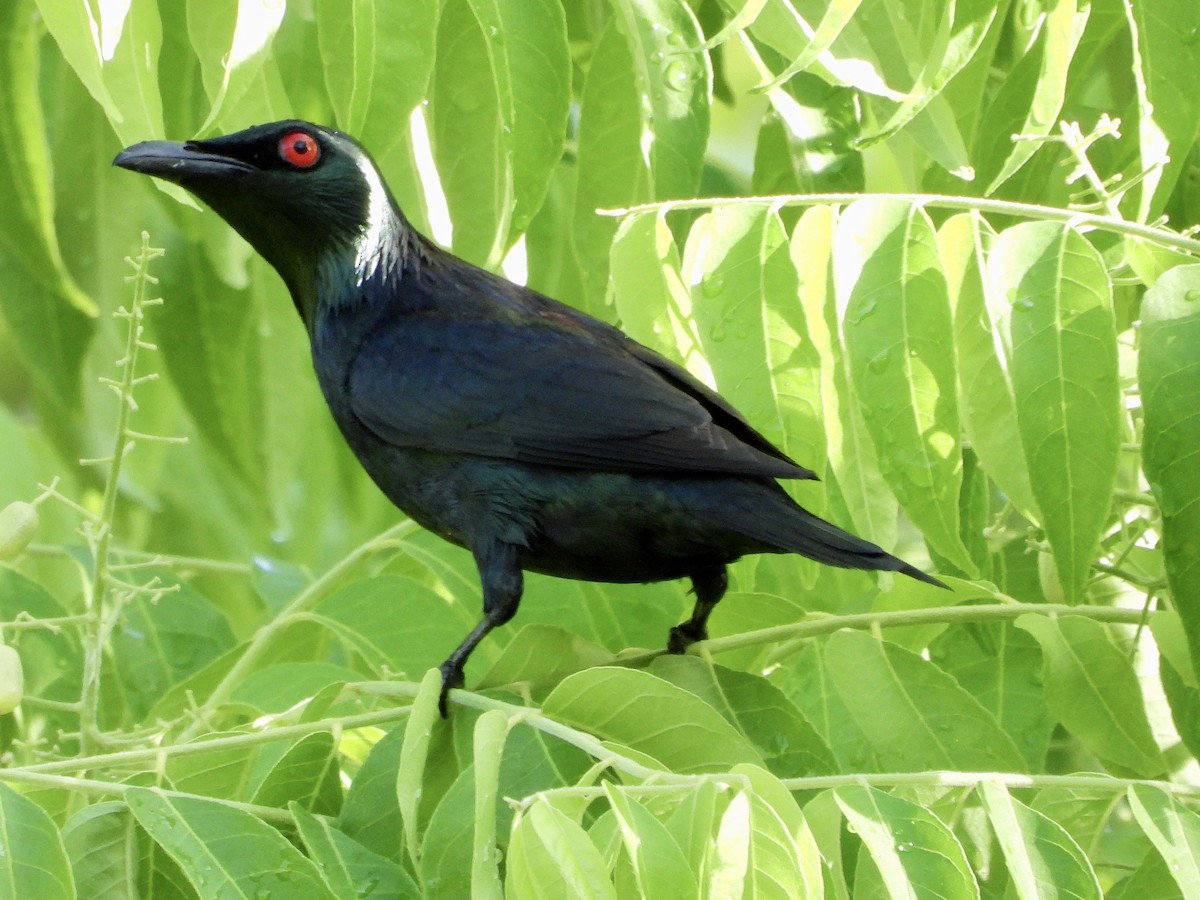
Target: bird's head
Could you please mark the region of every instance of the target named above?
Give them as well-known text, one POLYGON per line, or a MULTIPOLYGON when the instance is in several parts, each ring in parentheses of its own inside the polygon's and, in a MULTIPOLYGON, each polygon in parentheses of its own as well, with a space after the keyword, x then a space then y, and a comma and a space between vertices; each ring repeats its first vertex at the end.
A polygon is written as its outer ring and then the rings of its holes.
POLYGON ((325 282, 341 291, 384 277, 401 261, 400 239, 406 230, 405 222, 367 151, 345 134, 303 121, 290 120, 256 126, 225 136, 184 142, 148 141, 125 148, 113 161, 118 166, 173 182, 190 191, 217 212, 280 273, 303 315, 308 319, 325 282))

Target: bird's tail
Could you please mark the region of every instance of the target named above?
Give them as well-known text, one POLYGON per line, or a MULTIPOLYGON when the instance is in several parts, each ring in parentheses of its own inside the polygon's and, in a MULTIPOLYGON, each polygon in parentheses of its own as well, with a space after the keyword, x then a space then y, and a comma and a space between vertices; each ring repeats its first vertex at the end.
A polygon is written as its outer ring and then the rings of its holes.
POLYGON ((796 503, 776 484, 766 488, 752 510, 744 510, 739 516, 737 508, 729 510, 732 526, 753 540, 762 542, 777 552, 795 552, 822 563, 844 568, 871 570, 896 571, 918 580, 941 587, 947 587, 943 582, 873 544, 811 513, 796 503))

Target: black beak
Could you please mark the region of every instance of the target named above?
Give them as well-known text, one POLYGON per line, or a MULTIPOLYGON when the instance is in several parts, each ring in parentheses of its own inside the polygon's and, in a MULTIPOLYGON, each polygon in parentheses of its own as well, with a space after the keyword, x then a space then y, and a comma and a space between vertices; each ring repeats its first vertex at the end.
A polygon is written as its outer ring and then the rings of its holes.
POLYGON ((237 159, 202 150, 199 146, 192 142, 184 143, 165 141, 148 141, 133 145, 121 151, 112 162, 116 166, 183 185, 196 178, 225 177, 255 170, 252 165, 237 159))

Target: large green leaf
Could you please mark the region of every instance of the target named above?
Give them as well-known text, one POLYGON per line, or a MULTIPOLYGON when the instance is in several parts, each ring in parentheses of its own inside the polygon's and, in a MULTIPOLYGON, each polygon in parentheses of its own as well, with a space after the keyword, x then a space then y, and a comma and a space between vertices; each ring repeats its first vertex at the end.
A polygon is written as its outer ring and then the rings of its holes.
POLYGON ((81 400, 80 379, 83 358, 94 329, 95 303, 78 288, 66 269, 54 225, 54 200, 49 153, 45 137, 45 124, 38 97, 39 29, 32 1, 12 0, 0 6, 0 120, 6 123, 0 132, 0 206, 5 212, 0 218, 0 314, 12 335, 15 345, 43 392, 60 404, 58 415, 78 412, 81 400))
POLYGON ((1082 850, 1061 826, 1012 797, 1004 787, 998 783, 986 782, 979 787, 982 800, 1004 857, 1015 892, 1022 900, 1031 900, 1051 896, 1066 896, 1089 900, 1099 900, 1103 895, 1095 873, 1082 850))
POLYGON ((809 338, 803 307, 797 301, 797 275, 789 255, 788 237, 776 210, 758 206, 725 206, 702 217, 692 227, 684 253, 683 270, 693 289, 692 305, 701 343, 720 389, 759 431, 800 463, 822 474, 826 450, 822 427, 820 361, 809 338))
POLYGON ((35 803, 7 786, 0 783, 0 894, 13 898, 35 897, 50 900, 74 900, 76 893, 69 861, 58 829, 47 813, 35 803))
POLYGON ((930 660, 948 673, 992 714, 1020 751, 1029 771, 1042 771, 1055 722, 1047 707, 1042 670, 1042 653, 1036 640, 1029 634, 1006 623, 964 625, 949 629, 929 646, 930 660))
POLYGON ((1159 0, 1152 4, 1127 4, 1125 8, 1132 33, 1136 56, 1131 71, 1138 89, 1138 133, 1141 170, 1150 172, 1141 192, 1137 221, 1147 221, 1160 214, 1185 165, 1188 151, 1194 144, 1200 124, 1200 108, 1195 101, 1200 85, 1200 75, 1195 66, 1195 35, 1200 33, 1200 6, 1187 0, 1159 0))
POLYGON ((617 895, 600 853, 579 824, 542 799, 536 799, 514 827, 508 858, 508 889, 513 896, 584 896, 600 900, 615 900, 617 895))
POLYGON ((668 0, 618 0, 616 14, 596 43, 581 96, 578 144, 578 174, 573 231, 575 247, 588 292, 588 304, 597 310, 605 294, 610 245, 618 225, 614 220, 596 216, 596 209, 693 195, 699 183, 709 124, 710 61, 701 46, 703 39, 690 6, 668 0))
POLYGON ((544 713, 650 756, 672 770, 680 772, 708 771, 743 762, 763 763, 748 741, 715 710, 692 693, 645 672, 615 667, 601 667, 580 672, 565 679, 547 698, 543 706, 544 713))
POLYGON ((952 832, 930 811, 912 802, 866 786, 837 788, 834 793, 837 803, 870 854, 890 896, 910 898, 933 896, 954 900, 979 897, 979 890, 964 851, 952 832))
POLYGON ((985 221, 971 213, 951 217, 938 231, 939 250, 949 283, 954 310, 955 342, 959 364, 960 409, 965 433, 984 468, 1009 500, 1027 517, 1034 521, 1039 519, 1024 455, 1011 452, 1019 443, 1016 400, 1007 370, 1008 361, 987 307, 984 286, 987 250, 996 235, 985 221))
POLYGON ((785 687, 791 698, 822 735, 846 768, 870 770, 874 766, 896 771, 942 768, 978 771, 1022 771, 1027 767, 1009 735, 1000 729, 993 715, 946 673, 914 653, 859 632, 838 631, 814 651, 800 657, 785 687))
POLYGON ((1040 145, 1035 139, 1013 140, 1011 135, 1038 136, 1047 134, 1057 125, 1065 93, 1069 66, 1087 21, 1090 7, 1075 0, 1064 0, 1055 4, 1039 22, 1034 39, 1012 67, 987 109, 977 135, 976 157, 978 173, 987 194, 994 191, 1029 161, 1040 145))
POLYGON ((187 4, 189 36, 201 66, 203 84, 210 103, 210 110, 206 121, 200 130, 205 131, 216 122, 229 120, 228 113, 254 87, 264 66, 273 66, 271 47, 275 34, 281 25, 286 6, 264 0, 215 0, 203 4, 191 3, 187 4))
POLYGON ((198 798, 170 797, 149 789, 134 789, 127 794, 128 803, 139 823, 176 861, 202 898, 245 898, 249 900, 265 896, 311 900, 334 897, 319 875, 317 868, 277 831, 248 813, 217 802, 198 798))
POLYGON ((1127 796, 1135 818, 1162 857, 1184 896, 1191 897, 1200 893, 1200 816, 1180 804, 1170 795, 1148 786, 1133 785, 1128 788, 1127 796))
POLYGON ((842 344, 833 279, 832 258, 836 216, 830 207, 818 206, 805 211, 793 230, 789 249, 798 274, 799 298, 805 312, 808 333, 821 365, 821 397, 824 414, 823 428, 829 461, 829 469, 835 476, 854 531, 886 548, 894 547, 897 530, 897 502, 880 472, 876 451, 867 430, 853 381, 849 374, 849 360, 842 344))
POLYGON ((958 502, 962 469, 954 355, 946 351, 954 342, 947 286, 938 258, 933 228, 924 211, 905 202, 864 200, 849 205, 839 220, 834 255, 835 280, 843 339, 849 355, 851 377, 884 475, 908 515, 921 530, 929 546, 967 573, 975 569, 959 533, 958 502))
POLYGON ((1175 609, 1181 618, 1191 650, 1192 667, 1200 671, 1200 535, 1200 432, 1200 303, 1200 265, 1176 268, 1165 275, 1147 292, 1143 305, 1139 370, 1144 412, 1143 466, 1162 515, 1162 546, 1175 609))
POLYGON ((1073 602, 1079 598, 1087 580, 1099 536, 1108 518, 1120 449, 1120 417, 1116 335, 1109 279, 1098 251, 1070 227, 1048 221, 1017 225, 999 234, 988 257, 986 288, 988 310, 1000 336, 1016 406, 1018 428, 1030 482, 1065 595, 1073 602))
POLYGON ((60 51, 92 95, 105 110, 114 129, 126 144, 160 135, 163 131, 162 105, 157 78, 158 55, 162 40, 162 27, 157 6, 152 0, 132 0, 128 3, 82 4, 64 0, 38 0, 38 9, 60 51))
POLYGON ((570 95, 570 61, 562 6, 555 0, 454 0, 442 6, 432 95, 433 147, 454 226, 453 245, 458 254, 490 268, 498 265, 514 238, 525 230, 545 197, 551 173, 562 153, 570 95))
POLYGON ((416 885, 406 871, 400 865, 371 851, 332 826, 328 820, 316 817, 298 805, 291 803, 290 810, 296 821, 298 831, 311 858, 317 863, 320 873, 333 894, 338 897, 367 896, 381 900, 417 899, 420 895, 416 885))
POLYGON ((1115 644, 1105 625, 1081 616, 1048 617, 1027 615, 1017 620, 1017 625, 1033 634, 1042 647, 1045 691, 1051 713, 1101 759, 1146 777, 1159 776, 1164 770, 1164 762, 1151 732, 1140 687, 1126 650, 1115 644))

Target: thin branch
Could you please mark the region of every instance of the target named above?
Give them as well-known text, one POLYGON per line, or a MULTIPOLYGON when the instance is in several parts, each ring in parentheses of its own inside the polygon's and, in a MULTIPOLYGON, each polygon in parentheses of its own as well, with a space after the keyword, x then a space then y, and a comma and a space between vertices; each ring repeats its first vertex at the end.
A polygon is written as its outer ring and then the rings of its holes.
POLYGON ((627 207, 598 209, 597 213, 604 216, 621 217, 639 213, 654 213, 737 205, 756 205, 772 207, 847 204, 863 199, 896 200, 925 207, 951 209, 1063 222, 1080 228, 1089 228, 1141 238, 1200 257, 1200 241, 1171 231, 1098 214, 1034 204, 975 197, 908 193, 818 193, 744 197, 700 198, 639 204, 627 207))

